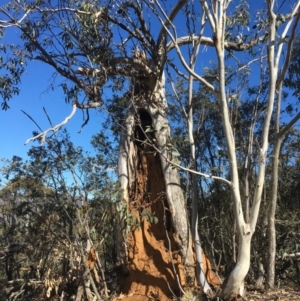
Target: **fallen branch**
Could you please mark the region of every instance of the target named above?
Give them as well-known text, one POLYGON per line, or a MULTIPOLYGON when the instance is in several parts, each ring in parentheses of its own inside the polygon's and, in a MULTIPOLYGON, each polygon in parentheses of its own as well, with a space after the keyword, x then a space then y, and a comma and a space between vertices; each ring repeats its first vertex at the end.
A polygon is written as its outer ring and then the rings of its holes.
POLYGON ((292 254, 285 253, 282 255, 282 259, 287 258, 293 258, 300 257, 300 252, 296 253, 290 253, 292 254))

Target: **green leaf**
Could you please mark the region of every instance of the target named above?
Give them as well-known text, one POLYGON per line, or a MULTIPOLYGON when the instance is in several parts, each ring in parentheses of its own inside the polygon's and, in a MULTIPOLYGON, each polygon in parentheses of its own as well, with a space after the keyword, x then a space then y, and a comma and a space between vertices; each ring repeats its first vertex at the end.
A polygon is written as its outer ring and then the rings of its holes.
POLYGON ((149 126, 147 126, 145 131, 146 132, 144 133, 153 132, 153 128, 149 126))
POLYGON ((173 150, 172 152, 172 156, 177 157, 181 156, 180 155, 180 154, 177 150, 173 150))

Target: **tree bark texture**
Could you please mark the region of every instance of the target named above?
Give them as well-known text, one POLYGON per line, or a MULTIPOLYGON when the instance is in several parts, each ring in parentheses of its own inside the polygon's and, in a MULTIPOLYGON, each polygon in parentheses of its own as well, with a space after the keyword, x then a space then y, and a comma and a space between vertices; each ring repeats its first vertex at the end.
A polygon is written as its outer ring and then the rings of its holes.
POLYGON ((271 200, 269 208, 268 223, 268 254, 267 279, 267 283, 270 288, 274 288, 275 274, 275 267, 276 245, 276 235, 275 222, 275 218, 277 199, 278 176, 279 158, 281 144, 282 140, 281 138, 277 138, 275 143, 272 161, 272 165, 271 188, 271 200))
POLYGON ((164 79, 161 80, 152 94, 150 101, 141 97, 135 97, 127 115, 121 136, 118 169, 121 193, 121 200, 126 206, 127 219, 123 216, 120 220, 120 226, 117 245, 118 262, 127 276, 121 287, 124 293, 137 292, 153 298, 154 293, 157 286, 163 295, 170 296, 169 284, 174 293, 179 292, 179 285, 185 285, 194 281, 194 262, 191 237, 186 206, 177 171, 166 159, 172 160, 171 150, 167 147, 170 137, 170 131, 165 112, 166 106, 164 79), (158 218, 157 224, 150 222, 150 218, 143 218, 142 213, 146 211, 158 218), (136 225, 132 227, 128 224, 128 216, 134 216, 136 225), (155 143, 155 148, 147 144, 151 140, 155 143), (151 127, 153 132, 147 131, 151 127))
POLYGON ((250 257, 251 237, 251 233, 239 233, 239 244, 237 260, 236 264, 229 277, 224 281, 222 290, 220 294, 220 297, 225 300, 229 300, 237 295, 243 296, 244 292, 244 287, 243 282, 248 272, 250 265, 250 257))

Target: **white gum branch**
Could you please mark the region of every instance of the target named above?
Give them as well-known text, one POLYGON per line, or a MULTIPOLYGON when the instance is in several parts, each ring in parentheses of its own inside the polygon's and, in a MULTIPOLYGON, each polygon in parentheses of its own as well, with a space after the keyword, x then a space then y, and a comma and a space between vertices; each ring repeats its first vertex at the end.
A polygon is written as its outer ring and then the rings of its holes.
MULTIPOLYGON (((36 10, 43 13, 52 12, 54 13, 59 12, 67 11, 76 13, 86 15, 90 15, 94 14, 94 12, 90 12, 84 11, 78 9, 74 9, 69 7, 55 8, 49 9, 51 8, 42 9, 38 7, 37 6, 36 10)), ((98 12, 96 16, 98 16, 100 12, 98 12)))
POLYGON ((25 143, 25 145, 29 143, 31 141, 37 140, 37 138, 40 142, 40 144, 43 144, 46 140, 46 136, 49 132, 53 132, 53 133, 57 132, 60 128, 69 122, 69 121, 74 115, 76 111, 77 107, 76 102, 74 102, 72 106, 72 110, 69 116, 68 116, 60 123, 55 126, 50 128, 35 136, 26 140, 25 143))
POLYGON ((270 21, 269 28, 269 42, 268 55, 269 77, 269 92, 267 104, 267 109, 265 115, 263 128, 261 138, 261 145, 259 155, 259 168, 258 175, 256 181, 256 187, 254 193, 253 200, 253 204, 251 209, 250 220, 250 226, 252 231, 254 232, 256 225, 261 202, 261 198, 265 180, 266 160, 267 153, 269 144, 268 140, 269 136, 270 124, 273 111, 275 95, 276 88, 276 84, 278 69, 278 65, 275 64, 275 48, 276 26, 276 16, 273 10, 274 1, 267 1, 268 11, 270 21))
POLYGON ((293 258, 300 257, 300 252, 296 253, 294 253, 288 254, 289 253, 284 253, 282 256, 283 259, 288 258, 293 258))
MULTIPOLYGON (((274 5, 274 1, 267 1, 268 11, 270 18, 269 43, 268 56, 268 64, 270 71, 268 103, 267 109, 265 115, 264 127, 262 134, 262 145, 260 151, 260 155, 259 170, 258 177, 256 183, 256 187, 253 200, 253 205, 251 211, 251 217, 250 221, 251 227, 254 231, 257 221, 261 200, 262 191, 264 184, 266 159, 268 148, 268 138, 271 119, 273 112, 274 102, 277 85, 278 75, 278 67, 279 61, 282 51, 283 41, 292 23, 293 16, 298 12, 300 5, 300 1, 298 0, 296 4, 293 9, 290 20, 285 27, 281 35, 281 39, 276 53, 276 46, 275 44, 277 31, 276 28, 276 15, 273 10, 274 5)), ((291 127, 297 120, 298 116, 295 116, 290 125, 291 127)), ((280 75, 281 78, 284 75, 280 75)))
MULTIPOLYGON (((212 85, 202 77, 200 76, 196 73, 190 68, 185 60, 177 43, 177 40, 173 36, 169 30, 165 25, 165 22, 157 15, 158 18, 161 23, 162 26, 164 26, 165 30, 168 34, 171 39, 175 49, 181 62, 186 70, 196 79, 207 86, 210 89, 214 92, 218 92, 214 89, 216 88, 212 85)), ((169 23, 172 24, 172 23, 169 19, 169 23)), ((165 14, 165 18, 168 18, 165 14)))
POLYGON ((28 15, 31 11, 31 9, 28 9, 24 14, 18 21, 16 20, 2 8, 0 6, 0 12, 1 12, 10 19, 10 21, 6 20, 0 20, 0 28, 8 28, 14 26, 20 26, 23 21, 28 15))
MULTIPOLYGON (((184 167, 172 161, 165 157, 164 158, 165 160, 172 165, 180 169, 188 172, 193 174, 201 176, 205 178, 211 178, 209 179, 219 180, 224 182, 228 184, 230 188, 231 186, 232 188, 232 182, 224 178, 207 174, 203 173, 187 168, 184 167)), ((158 149, 155 150, 159 151, 158 149)))
POLYGON ((216 15, 217 13, 216 9, 218 8, 216 7, 215 6, 214 18, 211 14, 208 6, 207 1, 202 0, 200 1, 207 17, 208 17, 208 19, 213 29, 213 31, 215 31, 217 19, 216 15))
MULTIPOLYGON (((181 165, 174 162, 166 157, 160 149, 158 149, 154 143, 146 142, 142 140, 136 139, 134 140, 140 142, 141 142, 152 147, 156 151, 163 157, 166 162, 177 168, 190 173, 193 174, 204 177, 205 178, 209 178, 215 180, 219 180, 224 182, 228 184, 230 188, 231 186, 232 188, 232 182, 222 177, 215 176, 204 173, 199 172, 192 169, 181 166, 181 165)), ((150 139, 145 131, 143 131, 146 137, 150 140, 150 139)))
POLYGON ((300 5, 300 1, 298 1, 294 7, 294 8, 291 14, 291 17, 285 27, 280 37, 280 40, 278 48, 276 57, 274 63, 275 66, 278 66, 282 50, 282 49, 284 42, 286 36, 291 25, 293 21, 293 19, 297 12, 300 13, 299 10, 300 5))

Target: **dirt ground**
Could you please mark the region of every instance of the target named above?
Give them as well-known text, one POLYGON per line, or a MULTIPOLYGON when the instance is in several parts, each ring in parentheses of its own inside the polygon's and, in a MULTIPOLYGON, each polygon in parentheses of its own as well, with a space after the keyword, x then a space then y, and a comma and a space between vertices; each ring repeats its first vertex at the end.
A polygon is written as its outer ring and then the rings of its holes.
MULTIPOLYGON (((236 300, 243 301, 241 300, 248 301, 259 301, 257 300, 264 301, 300 301, 300 288, 295 288, 285 287, 277 289, 271 290, 265 290, 261 289, 259 290, 249 287, 246 292, 246 296, 243 298, 239 298, 236 300)), ((123 300, 121 301, 160 301, 159 295, 157 297, 154 293, 152 297, 148 297, 144 295, 137 294, 131 293, 133 294, 114 296, 113 301, 123 300)), ((190 293, 187 293, 187 295, 180 298, 169 298, 170 301, 178 300, 183 301, 201 301, 210 300, 205 297, 199 293, 194 296, 190 293)))
POLYGON ((249 288, 248 287, 247 294, 247 299, 245 300, 252 301, 260 300, 279 301, 300 301, 300 287, 296 288, 284 287, 283 288, 275 289, 270 291, 264 290, 257 290, 249 288))

